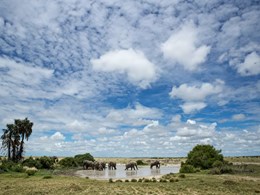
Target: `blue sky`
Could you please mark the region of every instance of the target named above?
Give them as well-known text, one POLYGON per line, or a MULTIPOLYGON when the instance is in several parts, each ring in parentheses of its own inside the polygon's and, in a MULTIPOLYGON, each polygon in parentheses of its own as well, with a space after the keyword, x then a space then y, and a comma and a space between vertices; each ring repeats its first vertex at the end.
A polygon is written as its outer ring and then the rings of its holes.
POLYGON ((26 155, 49 155, 68 156, 88 152, 96 156, 120 156, 124 157, 143 156, 184 156, 197 144, 211 144, 222 151, 224 155, 259 155, 260 151, 260 37, 260 1, 218 1, 144 0, 140 1, 116 0, 85 1, 81 0, 0 0, 0 104, 0 125, 3 129, 7 123, 12 123, 15 118, 28 118, 34 122, 33 133, 26 145, 26 155))

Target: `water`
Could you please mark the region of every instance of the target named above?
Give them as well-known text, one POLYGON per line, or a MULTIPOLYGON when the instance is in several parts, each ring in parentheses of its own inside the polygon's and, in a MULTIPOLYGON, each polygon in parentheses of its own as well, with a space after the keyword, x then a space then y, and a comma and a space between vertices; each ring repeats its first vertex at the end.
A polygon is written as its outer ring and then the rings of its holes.
POLYGON ((117 179, 128 179, 135 178, 150 177, 154 177, 167 174, 170 173, 178 173, 180 168, 180 165, 162 166, 161 165, 160 169, 154 169, 156 168, 151 169, 149 168, 151 167, 147 166, 138 167, 138 170, 132 170, 125 171, 125 165, 117 165, 117 170, 109 170, 107 169, 102 171, 92 170, 82 170, 76 171, 76 175, 80 176, 81 177, 87 177, 97 179, 110 179, 108 178, 117 179))

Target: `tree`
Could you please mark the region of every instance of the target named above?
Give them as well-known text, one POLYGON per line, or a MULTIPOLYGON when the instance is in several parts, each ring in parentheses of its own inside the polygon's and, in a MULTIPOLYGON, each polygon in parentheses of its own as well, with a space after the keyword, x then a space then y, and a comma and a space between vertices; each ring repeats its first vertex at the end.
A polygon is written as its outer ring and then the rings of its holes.
POLYGON ((2 142, 2 149, 8 148, 7 149, 7 157, 9 161, 11 158, 11 143, 12 145, 11 141, 12 142, 11 138, 10 134, 11 135, 10 129, 8 127, 7 129, 3 129, 3 135, 1 136, 2 142))
POLYGON ((6 124, 7 128, 3 130, 3 135, 1 136, 2 142, 2 149, 7 150, 8 160, 17 161, 21 160, 22 156, 22 154, 24 151, 24 139, 28 140, 28 139, 32 132, 32 129, 33 123, 31 122, 26 118, 24 120, 16 119, 14 120, 14 124, 6 124))
POLYGON ((221 150, 217 150, 211 145, 196 145, 188 154, 186 162, 182 165, 191 165, 197 168, 205 169, 212 168, 213 164, 215 161, 219 161, 223 162, 224 161, 223 156, 221 153, 221 150))
POLYGON ((21 137, 21 141, 19 150, 17 155, 17 157, 19 161, 22 157, 22 155, 24 151, 24 139, 25 137, 28 142, 28 139, 32 132, 32 129, 33 123, 28 120, 28 118, 23 119, 25 120, 15 119, 15 127, 19 133, 21 137))

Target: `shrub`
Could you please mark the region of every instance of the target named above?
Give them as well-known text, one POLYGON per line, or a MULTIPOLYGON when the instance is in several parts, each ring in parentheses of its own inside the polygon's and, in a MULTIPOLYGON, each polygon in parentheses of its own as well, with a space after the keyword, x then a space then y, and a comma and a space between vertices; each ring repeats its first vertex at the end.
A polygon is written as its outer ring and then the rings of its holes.
POLYGON ((137 182, 137 180, 135 179, 131 179, 131 182, 137 182))
POLYGON ((84 165, 83 164, 83 161, 86 160, 93 161, 94 163, 95 160, 93 156, 89 153, 84 153, 86 154, 79 154, 74 156, 75 162, 80 166, 84 165))
POLYGON ((165 179, 161 179, 158 181, 163 182, 167 182, 167 180, 165 179))
POLYGON ((181 174, 180 173, 179 178, 185 178, 187 176, 185 174, 181 174))
POLYGON ((182 173, 195 173, 196 171, 195 167, 191 165, 186 164, 182 164, 179 172, 182 173))
POLYGON ((223 162, 218 160, 216 160, 212 165, 212 167, 222 167, 223 166, 223 162))
POLYGON ((29 157, 29 158, 24 160, 22 163, 23 166, 32 167, 36 167, 36 163, 38 162, 31 157, 29 157))
POLYGON ((124 182, 121 180, 117 180, 114 182, 124 182))
POLYGON ((140 179, 138 179, 138 182, 142 182, 143 181, 140 177, 140 179))
POLYGON ((74 158, 72 157, 67 157, 63 159, 58 162, 62 167, 70 168, 71 167, 77 167, 78 165, 74 158))
POLYGON ((137 165, 147 165, 147 163, 144 163, 142 160, 138 160, 136 161, 137 165))
POLYGON ((221 174, 220 168, 219 167, 215 167, 211 169, 209 173, 212 174, 218 175, 221 174))
POLYGON ((209 145, 196 145, 188 154, 186 164, 194 166, 195 168, 208 169, 213 167, 213 163, 216 161, 224 162, 222 153, 221 155, 221 150, 216 150, 213 146, 209 145))
POLYGON ((43 179, 49 179, 53 178, 52 175, 47 175, 43 176, 43 179))
POLYGON ((37 171, 38 170, 34 168, 30 168, 26 170, 27 175, 29 176, 33 176, 37 171))
POLYGON ((127 180, 126 178, 125 182, 129 182, 128 178, 127 180))
POLYGON ((175 180, 176 179, 172 178, 168 181, 171 182, 175 182, 175 180))
POLYGON ((22 165, 21 164, 17 164, 11 167, 11 171, 16 172, 24 172, 25 171, 22 165))
POLYGON ((55 162, 56 161, 52 160, 54 159, 46 156, 42 156, 44 157, 41 157, 37 159, 36 159, 39 163, 39 165, 38 164, 37 162, 36 165, 36 166, 37 168, 48 169, 52 169, 55 162), (39 166, 41 167, 37 167, 37 166, 39 166))
POLYGON ((109 183, 113 183, 113 179, 111 177, 109 180, 109 183))
POLYGON ((146 178, 145 180, 144 178, 144 182, 150 182, 150 180, 146 178))

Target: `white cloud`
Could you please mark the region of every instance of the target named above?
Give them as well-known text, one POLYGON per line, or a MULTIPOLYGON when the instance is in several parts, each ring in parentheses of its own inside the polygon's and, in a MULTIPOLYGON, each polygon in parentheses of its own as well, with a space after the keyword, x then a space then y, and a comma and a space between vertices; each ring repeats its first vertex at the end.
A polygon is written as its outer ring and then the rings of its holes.
POLYGON ((142 52, 138 50, 129 49, 127 50, 117 50, 108 52, 100 57, 99 59, 92 59, 91 61, 94 70, 107 72, 111 72, 126 73, 129 80, 131 82, 136 85, 140 86, 142 88, 147 88, 150 84, 152 82, 156 80, 156 69, 155 65, 148 60, 142 52))
POLYGON ((185 101, 201 101, 205 100, 206 97, 211 95, 220 93, 222 90, 222 84, 218 82, 219 83, 214 84, 208 83, 203 83, 199 86, 194 85, 188 86, 187 84, 183 84, 178 87, 174 86, 173 85, 172 90, 170 93, 170 97, 173 98, 177 98, 181 99, 185 101))
POLYGON ((232 116, 232 119, 238 121, 244 120, 246 117, 244 114, 236 114, 232 116))
POLYGON ((198 35, 198 31, 196 27, 195 27, 193 23, 185 23, 178 31, 174 32, 171 36, 166 42, 162 44, 161 49, 165 57, 184 66, 185 69, 191 71, 197 71, 200 64, 205 62, 210 51, 210 47, 208 46, 199 44, 198 35))
POLYGON ((255 52, 253 52, 249 54, 245 57, 245 59, 243 63, 237 65, 237 72, 243 76, 247 76, 256 75, 260 74, 260 56, 255 52))
POLYGON ((181 107, 185 114, 189 114, 192 113, 197 112, 206 107, 207 105, 206 103, 202 102, 187 102, 182 105, 181 106, 181 107))
POLYGON ((6 82, 14 82, 19 84, 22 83, 28 85, 34 85, 39 84, 42 80, 47 79, 49 79, 53 74, 53 70, 48 69, 46 68, 42 68, 37 66, 33 66, 29 64, 26 64, 14 61, 14 60, 6 58, 1 58, 0 56, 0 68, 6 69, 6 74, 8 74, 1 78, 2 81, 2 79, 6 82))
POLYGON ((58 132, 54 133, 51 137, 50 135, 50 139, 55 140, 65 140, 65 136, 60 132, 58 132))
POLYGON ((196 112, 206 107, 207 105, 204 101, 209 97, 215 94, 219 94, 223 91, 224 83, 222 80, 216 80, 216 82, 212 84, 210 83, 203 83, 200 85, 193 85, 183 84, 178 87, 173 85, 172 90, 169 94, 172 99, 180 99, 184 101, 184 104, 181 105, 182 110, 187 114, 191 113, 196 112))

